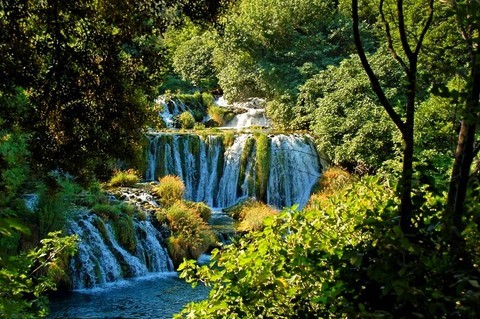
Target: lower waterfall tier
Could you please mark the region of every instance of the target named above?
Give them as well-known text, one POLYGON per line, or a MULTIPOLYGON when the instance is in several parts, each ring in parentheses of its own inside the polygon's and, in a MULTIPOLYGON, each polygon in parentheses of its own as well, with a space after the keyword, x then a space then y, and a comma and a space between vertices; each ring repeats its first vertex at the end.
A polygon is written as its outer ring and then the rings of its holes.
POLYGON ((280 208, 299 204, 302 208, 307 202, 312 188, 320 176, 321 168, 319 157, 314 144, 308 136, 296 135, 234 134, 233 131, 215 135, 175 134, 161 133, 149 135, 147 181, 153 181, 166 175, 178 175, 186 185, 186 199, 194 201, 203 201, 209 206, 218 208, 230 206, 247 197, 255 197, 273 206, 280 208))
POLYGON ((166 249, 163 244, 164 239, 162 234, 147 220, 142 221, 138 220, 133 221, 135 233, 135 247, 130 251, 120 245, 117 240, 111 224, 91 212, 79 212, 77 218, 71 221, 68 230, 70 234, 76 234, 80 239, 77 253, 72 259, 70 265, 70 276, 73 289, 89 288, 124 278, 143 276, 150 272, 159 272, 174 271, 174 267, 166 249))

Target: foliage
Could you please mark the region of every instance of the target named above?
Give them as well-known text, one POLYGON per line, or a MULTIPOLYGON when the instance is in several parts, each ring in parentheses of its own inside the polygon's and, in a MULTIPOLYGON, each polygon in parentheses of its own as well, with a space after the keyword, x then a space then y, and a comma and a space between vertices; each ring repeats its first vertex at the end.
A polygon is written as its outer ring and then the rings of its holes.
POLYGON ((9 318, 32 318, 45 317, 48 313, 47 300, 45 293, 55 289, 55 283, 58 277, 63 275, 68 266, 64 261, 66 257, 70 256, 74 253, 77 241, 76 236, 61 237, 61 232, 49 233, 47 238, 41 240, 41 246, 30 251, 7 259, 0 259, 0 317, 9 318))
MULTIPOLYGON (((371 90, 369 81, 362 68, 358 57, 353 57, 343 60, 338 67, 330 67, 316 75, 303 86, 299 98, 300 103, 297 107, 310 117, 318 146, 329 158, 336 165, 340 165, 362 173, 379 169, 384 161, 391 159, 394 154, 394 138, 395 130, 386 113, 378 103, 374 94, 371 90)), ((396 86, 399 80, 398 69, 390 59, 385 57, 385 52, 382 50, 371 57, 371 62, 389 97, 401 103, 402 97, 397 92, 396 86)))
POLYGON ((257 181, 257 196, 259 200, 266 202, 267 198, 267 190, 269 173, 270 167, 270 154, 271 150, 270 141, 266 134, 260 133, 256 135, 256 159, 257 181))
POLYGON ((222 107, 214 105, 210 105, 208 108, 207 112, 211 119, 216 122, 217 126, 222 126, 224 123, 224 116, 226 112, 226 109, 222 107))
POLYGON ((336 298, 341 291, 341 282, 335 282, 334 277, 336 270, 328 257, 341 257, 342 251, 345 247, 362 241, 365 237, 360 230, 355 228, 356 224, 368 216, 374 217, 376 205, 385 205, 392 192, 371 180, 337 192, 328 202, 322 202, 322 210, 310 209, 300 212, 289 209, 282 212, 276 217, 268 219, 262 232, 251 232, 234 244, 226 247, 221 251, 212 251, 212 260, 210 266, 197 266, 190 262, 184 262, 178 270, 183 270, 181 276, 192 280, 196 276, 212 288, 208 299, 202 302, 188 305, 183 313, 184 317, 203 318, 255 318, 261 316, 265 318, 302 318, 329 317, 319 315, 324 309, 323 304, 336 298))
POLYGON ((332 1, 289 1, 267 0, 243 0, 235 3, 226 11, 218 47, 214 52, 214 64, 217 70, 217 77, 227 100, 239 100, 254 96, 279 96, 287 92, 295 92, 298 86, 324 66, 329 64, 338 62, 345 53, 352 49, 352 45, 341 45, 350 37, 349 30, 345 26, 347 20, 337 15, 336 4, 332 1))
POLYGON ((227 149, 232 146, 235 140, 235 132, 231 130, 224 130, 222 134, 222 139, 224 148, 227 149))
POLYGON ((105 221, 114 220, 118 219, 119 215, 121 214, 121 210, 119 205, 114 205, 106 203, 105 204, 101 203, 97 203, 99 204, 95 204, 92 208, 92 212, 99 216, 100 217, 105 221))
POLYGON ((261 202, 255 201, 247 202, 242 206, 238 216, 240 223, 236 226, 236 230, 242 232, 258 231, 263 229, 264 225, 264 221, 267 217, 271 217, 277 215, 277 211, 269 206, 261 202))
POLYGON ((318 197, 326 199, 327 197, 344 188, 355 180, 355 177, 345 170, 339 167, 332 166, 334 167, 329 167, 324 170, 318 182, 315 193, 310 197, 310 202, 314 202, 319 200, 318 197))
POLYGON ((204 222, 208 223, 210 219, 212 211, 211 210, 209 206, 202 202, 196 202, 184 201, 185 205, 189 208, 193 210, 201 217, 204 222))
POLYGON ((135 230, 132 217, 125 214, 121 214, 120 216, 112 221, 115 235, 116 239, 120 245, 132 253, 135 253, 137 244, 137 240, 135 236, 135 230))
POLYGON ((186 129, 191 129, 194 127, 195 123, 195 119, 191 113, 187 111, 185 111, 178 116, 178 120, 180 123, 181 128, 186 129))
POLYGON ((213 51, 216 45, 214 37, 212 33, 207 31, 200 35, 194 36, 183 42, 177 47, 173 57, 173 66, 175 71, 180 75, 183 80, 187 80, 196 87, 199 87, 205 90, 211 90, 217 86, 217 82, 214 71, 213 62, 213 51))
POLYGON ((27 146, 27 136, 19 132, 0 131, 0 190, 3 195, 0 201, 0 207, 9 203, 17 194, 17 193, 26 180, 28 172, 28 166, 26 158, 29 154, 27 146))
MULTIPOLYGON (((418 231, 414 237, 403 234, 397 222, 398 201, 394 197, 394 186, 379 182, 378 178, 365 177, 357 182, 350 184, 328 196, 315 199, 301 212, 287 209, 274 218, 268 219, 262 232, 251 232, 234 244, 213 252, 210 266, 198 266, 192 261, 185 262, 180 266, 181 276, 193 281, 199 280, 213 287, 207 300, 190 304, 176 317, 181 318, 324 318, 334 317, 403 318, 422 317, 429 318, 450 317, 471 318, 479 316, 478 299, 480 273, 475 265, 479 261, 477 252, 470 252, 467 257, 443 241, 439 220, 446 197, 418 190, 414 198, 418 206, 415 227, 418 231)), ((477 238, 478 229, 464 236, 477 238)))
POLYGON ((202 217, 198 208, 180 201, 177 201, 163 212, 157 213, 157 218, 162 219, 158 214, 165 214, 171 233, 167 243, 171 258, 175 266, 178 266, 185 258, 190 259, 196 259, 210 247, 217 240, 211 228, 208 224, 202 217))
POLYGON ((36 142, 29 145, 37 168, 45 172, 59 168, 88 180, 96 175, 109 174, 108 163, 113 157, 129 161, 131 155, 136 153, 151 112, 152 89, 162 75, 164 62, 159 33, 176 17, 172 14, 179 4, 163 1, 154 4, 147 0, 126 4, 114 0, 90 1, 54 1, 23 3, 9 1, 1 3, 0 10, 2 35, 0 39, 1 55, 7 58, 0 63, 0 100, 14 101, 6 104, 0 115, 10 128, 17 122, 36 142), (4 111, 15 110, 4 118, 4 111), (28 97, 28 105, 24 100, 23 95, 28 97))
POLYGON ((163 177, 159 180, 160 184, 156 186, 151 190, 160 198, 160 202, 163 207, 169 207, 173 205, 177 201, 181 200, 185 192, 185 186, 182 180, 177 176, 172 175, 168 175, 163 177))
POLYGON ((114 173, 112 177, 109 182, 109 186, 116 187, 129 187, 133 186, 139 182, 140 180, 139 173, 132 169, 131 169, 124 171, 120 170, 114 173))

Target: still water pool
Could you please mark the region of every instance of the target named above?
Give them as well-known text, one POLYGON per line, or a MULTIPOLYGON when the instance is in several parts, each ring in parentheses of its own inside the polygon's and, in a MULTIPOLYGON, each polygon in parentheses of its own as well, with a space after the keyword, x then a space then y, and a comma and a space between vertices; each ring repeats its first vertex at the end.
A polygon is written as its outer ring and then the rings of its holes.
POLYGON ((51 297, 50 302, 51 313, 50 318, 54 319, 63 318, 132 318, 172 318, 173 314, 177 313, 189 302, 205 299, 208 294, 208 288, 200 285, 193 289, 190 285, 179 278, 177 273, 171 272, 167 273, 157 273, 142 277, 121 281, 90 289, 85 289, 59 294, 51 297))

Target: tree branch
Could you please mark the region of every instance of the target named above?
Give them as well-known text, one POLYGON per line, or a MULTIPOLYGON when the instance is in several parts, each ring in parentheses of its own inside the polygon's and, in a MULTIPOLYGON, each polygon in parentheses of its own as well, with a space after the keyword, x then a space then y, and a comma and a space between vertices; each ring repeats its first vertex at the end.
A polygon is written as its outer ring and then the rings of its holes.
POLYGON ((414 59, 413 53, 408 42, 406 31, 405 23, 405 19, 403 9, 403 0, 398 0, 397 3, 397 7, 399 28, 400 38, 404 52, 405 52, 410 62, 413 57, 414 59))
POLYGON ((379 99, 382 105, 392 120, 400 131, 401 131, 402 135, 406 135, 406 126, 399 116, 395 111, 391 105, 382 89, 378 79, 372 69, 365 54, 361 41, 360 37, 358 11, 358 0, 352 0, 352 11, 353 27, 354 39, 358 54, 360 58, 362 64, 368 76, 373 90, 379 99))
POLYGON ((408 72, 408 68, 403 59, 399 56, 394 48, 390 30, 390 26, 385 17, 385 16, 383 8, 384 0, 381 0, 379 5, 379 9, 382 22, 384 25, 386 34, 387 42, 387 46, 393 57, 401 66, 405 72, 408 72))
POLYGON ((433 11, 434 13, 433 6, 433 0, 429 0, 429 16, 425 25, 418 40, 415 50, 415 55, 418 55, 420 50, 422 46, 423 41, 428 29, 429 29, 433 19, 433 11))

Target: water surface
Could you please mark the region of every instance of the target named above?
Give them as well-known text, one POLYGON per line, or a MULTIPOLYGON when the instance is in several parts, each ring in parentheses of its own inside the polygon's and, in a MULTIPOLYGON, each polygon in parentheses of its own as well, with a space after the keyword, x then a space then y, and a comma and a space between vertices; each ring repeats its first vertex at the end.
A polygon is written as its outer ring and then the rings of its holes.
POLYGON ((172 318, 173 314, 177 313, 189 302, 205 299, 208 294, 208 288, 200 285, 193 289, 190 285, 179 278, 177 273, 170 272, 166 273, 154 273, 147 276, 124 280, 89 289, 83 289, 64 293, 51 297, 50 304, 51 313, 50 318, 54 319, 61 318, 133 318, 172 318))

